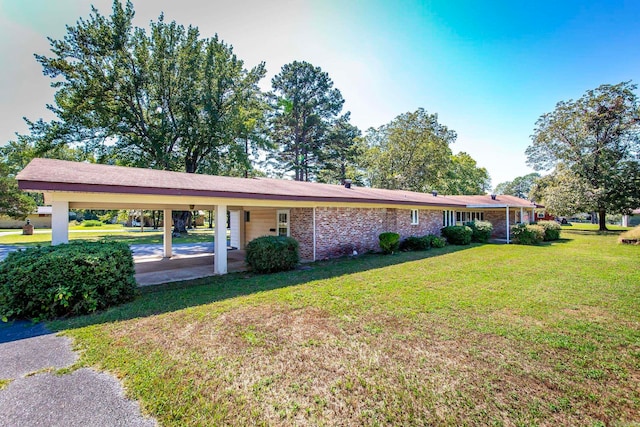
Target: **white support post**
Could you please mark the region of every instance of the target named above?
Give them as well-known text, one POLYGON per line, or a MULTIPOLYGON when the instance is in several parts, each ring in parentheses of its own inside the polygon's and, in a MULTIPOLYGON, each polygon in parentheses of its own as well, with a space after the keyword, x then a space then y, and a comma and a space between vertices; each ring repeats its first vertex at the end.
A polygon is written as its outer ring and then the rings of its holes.
POLYGON ((240 212, 240 235, 239 237, 240 243, 238 247, 239 250, 244 250, 245 248, 246 234, 246 212, 243 208, 240 212))
POLYGON ((522 206, 520 209, 520 223, 524 223, 524 210, 522 206))
POLYGON ((171 258, 172 254, 172 210, 168 209, 164 209, 163 212, 163 256, 166 258, 171 258))
POLYGON ((510 242, 510 217, 509 206, 506 206, 506 243, 509 244, 510 242))
POLYGON ((52 201, 52 245, 68 243, 69 239, 69 235, 68 231, 69 225, 69 205, 68 201, 52 201))
POLYGON ((214 254, 214 274, 222 275, 227 273, 227 229, 226 225, 227 221, 227 205, 216 205, 215 210, 215 236, 214 247, 215 245, 214 254))
POLYGON ((621 223, 623 227, 629 227, 629 215, 623 215, 622 218, 622 223, 621 223))
POLYGON ((536 220, 535 215, 535 208, 532 208, 531 213, 531 215, 529 219, 529 224, 530 224, 536 220))

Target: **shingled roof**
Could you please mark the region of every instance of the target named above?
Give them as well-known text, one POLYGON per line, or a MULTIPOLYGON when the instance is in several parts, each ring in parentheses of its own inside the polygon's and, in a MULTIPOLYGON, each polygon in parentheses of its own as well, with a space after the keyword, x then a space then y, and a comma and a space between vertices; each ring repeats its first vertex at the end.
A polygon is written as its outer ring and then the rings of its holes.
POLYGON ((37 158, 31 161, 17 176, 19 187, 24 190, 47 192, 63 191, 68 192, 112 193, 211 197, 224 198, 355 203, 396 204, 421 206, 464 207, 536 207, 528 201, 511 196, 499 195, 494 201, 489 195, 467 196, 452 196, 436 195, 407 191, 378 189, 363 187, 325 184, 266 178, 240 178, 176 172, 37 158))

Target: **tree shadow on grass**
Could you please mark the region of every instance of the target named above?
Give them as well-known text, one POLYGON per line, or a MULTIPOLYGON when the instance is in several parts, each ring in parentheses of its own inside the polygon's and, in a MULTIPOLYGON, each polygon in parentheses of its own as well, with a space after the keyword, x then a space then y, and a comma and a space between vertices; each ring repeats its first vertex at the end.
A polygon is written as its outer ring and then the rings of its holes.
POLYGON ((294 286, 318 280, 323 280, 409 262, 436 257, 479 247, 479 243, 468 246, 451 246, 419 252, 405 252, 392 255, 366 254, 356 257, 348 257, 306 264, 293 271, 261 275, 248 272, 242 272, 141 288, 140 295, 134 301, 100 312, 85 316, 56 320, 46 323, 49 329, 57 331, 160 314, 256 293, 294 286))
POLYGON ((619 235, 627 230, 609 230, 605 231, 595 230, 573 229, 568 230, 562 229, 563 233, 570 234, 587 235, 594 236, 619 235))

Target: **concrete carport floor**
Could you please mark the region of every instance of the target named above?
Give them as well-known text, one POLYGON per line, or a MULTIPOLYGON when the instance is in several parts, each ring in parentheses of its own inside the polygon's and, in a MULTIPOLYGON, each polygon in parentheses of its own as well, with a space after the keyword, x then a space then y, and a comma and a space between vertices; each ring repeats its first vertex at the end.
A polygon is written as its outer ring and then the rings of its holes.
MULTIPOLYGON (((214 255, 210 253, 203 253, 194 255, 176 255, 170 258, 164 258, 160 256, 134 256, 136 280, 139 286, 147 286, 165 283, 197 279, 214 275, 214 255)), ((237 272, 247 270, 245 259, 245 251, 237 250, 227 250, 227 266, 228 272, 237 272)))

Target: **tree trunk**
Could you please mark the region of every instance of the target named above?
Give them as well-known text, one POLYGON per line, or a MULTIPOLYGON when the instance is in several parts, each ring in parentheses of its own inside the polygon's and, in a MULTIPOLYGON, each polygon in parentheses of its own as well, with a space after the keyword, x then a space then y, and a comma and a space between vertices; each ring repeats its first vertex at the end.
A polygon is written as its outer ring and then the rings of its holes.
POLYGON ((608 231, 607 227, 606 226, 606 209, 604 208, 599 208, 599 231, 608 231))
POLYGON ((190 223, 191 217, 191 211, 173 211, 172 216, 174 227, 174 234, 187 234, 187 227, 190 223))

